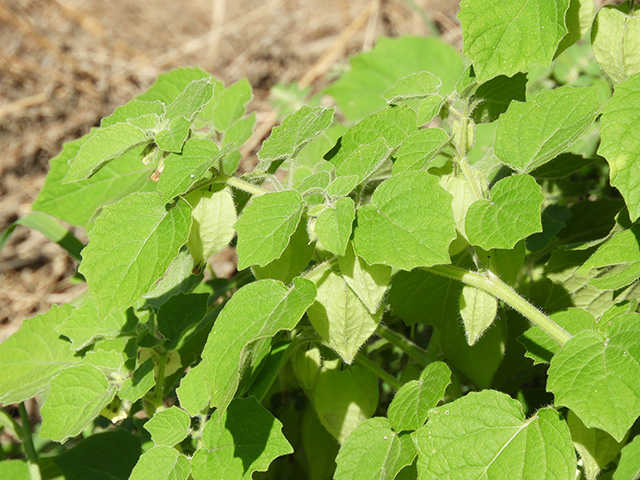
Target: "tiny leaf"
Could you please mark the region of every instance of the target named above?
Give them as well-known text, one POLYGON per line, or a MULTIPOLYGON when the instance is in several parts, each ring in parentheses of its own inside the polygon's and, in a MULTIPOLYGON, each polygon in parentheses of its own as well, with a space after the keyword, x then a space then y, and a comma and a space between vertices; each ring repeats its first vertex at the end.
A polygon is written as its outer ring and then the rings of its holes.
POLYGON ((352 233, 352 225, 355 218, 355 205, 352 199, 348 197, 342 197, 337 200, 334 205, 322 211, 317 218, 314 231, 322 244, 329 251, 338 255, 344 255, 348 243, 352 233))
POLYGON ((465 285, 462 290, 460 298, 460 314, 464 324, 467 341, 470 346, 474 345, 482 335, 486 329, 492 325, 497 313, 497 301, 496 297, 477 288, 465 285))
POLYGON ((182 441, 189 433, 190 422, 191 420, 187 412, 175 406, 173 406, 168 409, 156 412, 152 418, 146 423, 144 427, 151 435, 153 441, 156 446, 166 446, 171 447, 182 441))

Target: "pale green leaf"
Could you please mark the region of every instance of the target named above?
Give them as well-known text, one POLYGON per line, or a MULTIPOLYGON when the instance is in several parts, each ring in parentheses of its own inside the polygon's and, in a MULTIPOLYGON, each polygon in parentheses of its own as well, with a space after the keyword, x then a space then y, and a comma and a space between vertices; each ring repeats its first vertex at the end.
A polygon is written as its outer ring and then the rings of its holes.
POLYGON ((450 262, 448 247, 456 236, 451 207, 451 196, 438 185, 438 178, 425 172, 403 172, 388 179, 377 188, 372 197, 370 204, 360 208, 357 213, 357 225, 354 232, 354 246, 357 254, 370 264, 383 264, 407 270, 420 266, 431 266, 450 262))
POLYGON ((112 114, 102 119, 100 123, 100 127, 107 127, 117 123, 125 123, 130 119, 134 119, 143 116, 151 114, 157 115, 159 118, 163 116, 165 112, 165 105, 161 102, 156 100, 152 101, 143 101, 135 99, 128 102, 127 104, 116 107, 112 114))
POLYGON ((175 406, 173 406, 168 409, 156 412, 152 418, 143 426, 151 435, 153 441, 156 446, 165 446, 172 447, 186 438, 190 431, 190 417, 188 413, 175 406))
POLYGON ((214 80, 210 77, 203 77, 189 83, 184 89, 170 104, 166 105, 166 112, 165 117, 170 120, 180 117, 184 117, 189 122, 200 112, 213 96, 214 88, 214 80))
POLYGON ((187 239, 190 223, 190 207, 182 200, 167 210, 161 197, 155 193, 134 193, 115 203, 106 206, 89 235, 89 244, 83 251, 83 260, 80 270, 87 280, 90 292, 101 316, 106 316, 115 310, 130 306, 152 286, 165 272, 187 239))
POLYGON ((393 173, 396 174, 406 171, 415 170, 421 170, 426 167, 429 163, 449 141, 449 136, 444 130, 437 128, 429 128, 416 131, 404 140, 394 155, 393 173))
POLYGON ((462 290, 460 298, 460 315, 463 321, 468 344, 472 346, 476 343, 483 334, 487 328, 491 326, 497 314, 497 301, 496 297, 477 288, 465 285, 462 290))
POLYGON ((193 270, 196 266, 194 260, 186 246, 183 246, 180 250, 163 277, 150 291, 143 296, 146 302, 146 305, 156 310, 171 297, 179 293, 190 293, 202 280, 202 274, 198 275, 193 274, 193 270))
POLYGON ((128 123, 117 123, 108 127, 97 129, 80 147, 76 156, 69 160, 70 168, 61 182, 70 183, 88 178, 95 173, 108 162, 117 158, 136 147, 149 142, 146 134, 139 128, 128 123))
POLYGON ((369 177, 391 156, 393 149, 388 146, 383 138, 377 138, 373 143, 360 145, 346 157, 339 157, 341 162, 336 169, 336 173, 339 177, 348 176, 358 176, 357 184, 364 182, 369 177))
POLYGON ((305 201, 297 191, 285 191, 268 193, 261 196, 254 196, 235 225, 238 236, 237 252, 238 256, 238 269, 241 270, 253 265, 263 266, 280 257, 289 243, 291 235, 295 232, 301 217, 305 201))
POLYGON ((308 193, 316 193, 320 190, 324 190, 328 187, 331 182, 331 174, 327 171, 321 171, 310 175, 306 177, 300 183, 296 185, 295 190, 304 195, 308 193))
POLYGON ((332 197, 343 197, 348 195, 358 184, 360 176, 356 175, 346 176, 338 177, 331 182, 328 186, 326 192, 332 197))
POLYGON ((617 468, 613 476, 613 480, 636 480, 640 475, 640 435, 634 438, 632 442, 631 442, 622 449, 622 454, 617 468))
POLYGON ((349 244, 343 256, 338 258, 339 267, 343 278, 371 314, 375 314, 379 308, 383 297, 389 285, 391 276, 391 267, 380 265, 369 265, 362 259, 356 256, 351 244, 349 244))
POLYGON ((312 395, 314 406, 319 419, 323 426, 342 444, 346 441, 355 428, 374 414, 378 405, 379 396, 378 389, 378 379, 368 370, 357 363, 351 366, 340 369, 323 369, 318 376, 312 395))
POLYGON ((237 150, 251 137, 256 121, 256 114, 254 111, 252 114, 235 122, 231 126, 224 134, 222 146, 234 145, 234 150, 223 159, 223 173, 231 175, 236 171, 243 155, 237 150))
POLYGON ((342 446, 336 459, 337 467, 334 479, 339 480, 359 480, 364 478, 368 479, 393 480, 403 467, 411 464, 416 455, 416 449, 409 434, 399 435, 393 431, 387 418, 375 417, 364 422, 355 429, 342 446))
POLYGON ((186 376, 182 378, 180 385, 176 391, 180 402, 180 406, 186 410, 190 415, 194 417, 208 410, 211 397, 210 389, 204 377, 205 373, 205 367, 203 363, 199 363, 196 367, 189 369, 186 376))
POLYGON ((629 13, 627 4, 619 6, 608 5, 602 8, 598 13, 593 25, 591 37, 593 53, 596 59, 602 68, 612 79, 616 83, 624 82, 634 75, 640 72, 640 12, 629 13))
POLYGON ((173 448, 164 446, 156 446, 151 448, 141 455, 128 480, 187 480, 191 472, 190 463, 189 459, 173 448))
POLYGON ((440 111, 445 101, 445 98, 439 95, 433 95, 426 98, 420 102, 417 110, 416 125, 421 126, 431 121, 440 111))
POLYGON ((219 252, 228 245, 235 235, 234 225, 237 219, 235 206, 230 188, 223 188, 217 191, 211 190, 201 190, 193 192, 184 198, 192 207, 192 222, 187 245, 196 265, 201 266, 207 261, 209 257, 219 252))
POLYGON ((477 104, 472 113, 474 121, 478 123, 485 122, 492 122, 499 118, 508 108, 510 104, 514 101, 524 102, 526 98, 526 88, 527 78, 525 74, 519 73, 509 77, 501 75, 477 86, 474 90, 469 100, 477 104))
POLYGON ((182 151, 183 146, 189 134, 191 127, 191 122, 184 117, 180 116, 173 119, 167 127, 156 134, 155 138, 155 142, 161 150, 178 153, 182 151))
POLYGON ((413 73, 400 79, 390 88, 383 93, 383 97, 387 100, 387 103, 399 105, 412 100, 421 100, 432 95, 437 94, 442 81, 433 74, 427 71, 413 73))
POLYGON ((0 478, 11 480, 31 480, 32 478, 30 475, 29 467, 27 463, 23 460, 8 460, 4 459, 0 463, 0 478))
POLYGON ((304 450, 306 459, 309 465, 310 475, 309 480, 333 480, 333 476, 336 466, 335 460, 338 453, 339 447, 333 436, 331 436, 319 421, 316 413, 312 406, 308 404, 303 414, 302 423, 302 446, 304 450))
POLYGON ((572 479, 576 469, 576 460, 568 427, 558 412, 550 408, 541 409, 532 417, 525 419, 520 402, 501 392, 487 390, 480 392, 472 392, 453 402, 439 407, 430 413, 428 423, 416 433, 414 439, 418 449, 418 471, 421 479, 474 478, 491 480, 536 479, 572 479))
POLYGON ((552 359, 548 373, 547 387, 555 396, 556 404, 566 406, 572 410, 588 428, 595 427, 605 431, 619 442, 640 414, 640 323, 633 317, 624 326, 611 333, 587 330, 572 337, 552 359))
POLYGON ((207 422, 202 433, 203 448, 197 449, 192 459, 192 473, 194 480, 222 480, 251 479, 254 472, 267 470, 271 462, 278 457, 293 453, 293 449, 283 434, 281 422, 257 402, 254 397, 235 399, 222 415, 218 409, 207 422))
POLYGON ((398 432, 406 430, 418 430, 426 421, 430 410, 435 407, 442 400, 446 388, 451 382, 451 373, 447 365, 441 362, 433 362, 426 367, 420 375, 419 380, 413 380, 403 385, 396 393, 388 409, 388 416, 392 427, 398 432))
POLYGON ((515 0, 497 3, 490 0, 462 0, 458 16, 461 24, 464 42, 464 54, 472 60, 477 78, 481 83, 500 74, 510 76, 521 71, 526 71, 532 66, 538 64, 546 67, 550 64, 560 42, 567 32, 565 25, 565 14, 569 6, 569 0, 557 0, 553 2, 546 0, 515 0))
POLYGON ((211 390, 211 405, 216 407, 223 412, 231 401, 237 389, 244 361, 247 356, 247 347, 257 339, 271 337, 281 330, 290 330, 296 325, 315 297, 316 289, 311 281, 301 278, 296 278, 291 289, 276 280, 260 280, 247 285, 236 292, 219 315, 205 345, 202 356, 205 372, 204 377, 211 390))
POLYGON ((137 100, 149 101, 158 100, 165 104, 171 104, 192 81, 204 78, 211 78, 210 75, 198 67, 181 67, 159 75, 155 81, 148 90, 136 96, 137 100))
POLYGON ((43 420, 40 436, 59 442, 63 442, 67 439, 79 434, 92 420, 98 416, 103 408, 111 402, 115 395, 115 388, 109 384, 103 373, 95 367, 87 364, 74 366, 64 370, 51 381, 48 397, 41 409, 41 413, 43 420))
POLYGON ((330 270, 309 277, 316 283, 317 291, 316 302, 308 309, 308 317, 317 333, 325 340, 330 347, 336 351, 347 364, 352 363, 358 351, 364 343, 375 331, 381 319, 382 309, 372 314, 348 285, 342 276, 330 270))
POLYGON ((592 28, 592 24, 594 20, 594 0, 570 0, 569 8, 566 13, 565 21, 568 32, 559 44, 558 49, 555 54, 556 57, 567 48, 579 40, 592 28))
MULTIPOLYGON (((444 175, 440 177, 440 184, 446 191, 452 195, 452 209, 456 227, 456 230, 466 238, 466 228, 465 224, 467 213, 470 207, 477 199, 473 187, 467 179, 462 177, 451 175, 444 175)), ((472 168, 475 183, 484 191, 487 187, 487 183, 482 172, 472 168)))
POLYGON ((544 197, 540 187, 536 182, 534 178, 526 174, 507 177, 497 182, 490 191, 489 198, 477 201, 470 206, 467 212, 465 227, 466 234, 471 244, 477 245, 486 250, 497 248, 502 249, 511 249, 520 240, 534 233, 542 231, 541 216, 541 208, 544 197))
POLYGON ((156 382, 154 373, 155 365, 154 359, 150 358, 146 360, 135 369, 131 377, 124 380, 118 393, 118 397, 133 403, 141 398, 154 387, 156 382))
POLYGON ((640 176, 638 172, 640 165, 640 137, 636 136, 633 128, 640 120, 640 74, 636 74, 624 83, 616 85, 613 96, 604 108, 601 123, 601 142, 597 152, 609 162, 611 184, 619 190, 626 202, 631 220, 635 221, 640 215, 640 176))
POLYGON ((352 225, 355 218, 355 205, 353 200, 349 197, 342 197, 337 200, 334 205, 322 211, 316 220, 314 231, 324 248, 337 255, 344 255, 348 243, 352 233, 352 225))
POLYGON ((81 357, 75 357, 76 352, 71 348, 71 343, 61 338, 55 329, 70 315, 73 309, 69 304, 61 307, 55 305, 48 312, 24 321, 21 329, 0 344, 0 369, 3 373, 0 377, 0 403, 5 405, 20 402, 32 397, 46 389, 50 381, 57 373, 79 361, 81 357))
POLYGON ((529 172, 549 161, 565 151, 588 129, 595 119, 600 109, 597 87, 574 88, 569 85, 551 90, 545 90, 528 102, 513 102, 498 121, 495 144, 495 154, 500 160, 520 173, 529 172), (518 141, 514 142, 515 137, 518 141))

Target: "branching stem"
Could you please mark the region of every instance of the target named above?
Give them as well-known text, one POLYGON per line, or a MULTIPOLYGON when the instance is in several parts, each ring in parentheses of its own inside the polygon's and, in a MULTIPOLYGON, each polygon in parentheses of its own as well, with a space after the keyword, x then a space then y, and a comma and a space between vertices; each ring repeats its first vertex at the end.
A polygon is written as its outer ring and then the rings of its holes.
POLYGON ((387 340, 387 341, 400 349, 419 364, 425 368, 431 361, 431 360, 427 352, 411 341, 402 335, 399 334, 380 323, 376 331, 379 336, 387 340))
POLYGON ((393 388, 397 390, 401 388, 403 384, 398 380, 379 366, 365 355, 359 352, 356 356, 355 361, 367 369, 379 378, 389 384, 393 388))

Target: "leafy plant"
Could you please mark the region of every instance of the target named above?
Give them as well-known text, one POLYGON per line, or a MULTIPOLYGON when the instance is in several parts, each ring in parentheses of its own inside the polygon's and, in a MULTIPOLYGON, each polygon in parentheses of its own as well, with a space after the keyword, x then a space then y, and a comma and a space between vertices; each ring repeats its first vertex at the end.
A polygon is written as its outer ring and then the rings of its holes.
POLYGON ((119 108, 86 136, 63 146, 24 225, 38 228, 77 256, 78 243, 51 216, 89 230, 79 269, 88 285, 87 295, 29 320, 0 347, 0 404, 18 403, 22 426, 5 413, 1 424, 24 442, 26 458, 0 461, 1 478, 233 479, 238 478, 518 479, 637 478, 640 466, 637 420, 640 413, 640 182, 640 142, 634 128, 640 120, 640 36, 633 4, 603 7, 596 16, 590 0, 462 0, 460 12, 466 59, 436 39, 383 39, 373 51, 353 58, 350 71, 328 89, 347 122, 331 108, 304 106, 285 118, 262 144, 254 171, 237 176, 241 147, 252 134, 256 115, 245 115, 251 91, 245 80, 227 87, 198 68, 183 68, 161 75, 150 89, 119 108), (231 244, 236 247, 239 272, 229 280, 203 275, 208 259, 231 244), (33 436, 23 401, 38 396, 43 420, 33 436), (593 49, 577 40, 590 33, 593 49))

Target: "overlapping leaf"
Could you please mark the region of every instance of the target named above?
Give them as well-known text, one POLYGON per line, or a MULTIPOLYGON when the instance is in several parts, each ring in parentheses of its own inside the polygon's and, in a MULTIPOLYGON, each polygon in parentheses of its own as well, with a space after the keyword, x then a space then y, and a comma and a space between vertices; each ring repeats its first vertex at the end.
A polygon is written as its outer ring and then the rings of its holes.
POLYGON ((144 428, 150 433, 153 441, 156 446, 166 446, 171 447, 185 439, 190 430, 190 417, 185 411, 175 406, 173 406, 168 409, 156 412, 152 418, 146 423, 144 428))
POLYGON ((420 170, 426 167, 438 152, 446 145, 449 140, 449 136, 444 130, 437 128, 429 128, 416 131, 404 140, 394 155, 393 173, 395 174, 412 170, 420 170))
POLYGON ((189 459, 173 448, 164 446, 154 446, 141 455, 128 480, 187 480, 191 472, 190 463, 189 459))
POLYGON ((352 233, 352 225, 355 218, 355 205, 352 199, 348 197, 342 197, 337 200, 334 205, 321 212, 316 221, 314 230, 323 246, 329 251, 338 255, 344 255, 347 246, 352 233))

